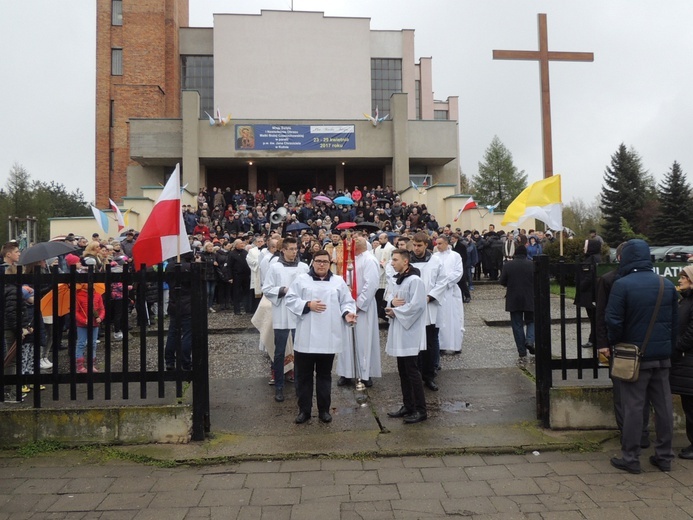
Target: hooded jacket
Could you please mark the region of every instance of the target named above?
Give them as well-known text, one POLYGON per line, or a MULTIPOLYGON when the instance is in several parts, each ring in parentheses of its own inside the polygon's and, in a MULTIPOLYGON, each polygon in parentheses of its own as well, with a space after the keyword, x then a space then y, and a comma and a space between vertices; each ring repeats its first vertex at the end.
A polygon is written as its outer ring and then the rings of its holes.
MULTIPOLYGON (((614 283, 605 312, 605 318, 610 344, 622 342, 642 346, 653 313, 655 309, 660 283, 660 276, 654 273, 648 245, 644 240, 634 239, 627 242, 622 252, 620 265, 618 271, 618 278, 614 283)), ((677 295, 674 285, 664 278, 664 292, 660 308, 642 362, 669 359, 676 341, 678 324, 677 295)))

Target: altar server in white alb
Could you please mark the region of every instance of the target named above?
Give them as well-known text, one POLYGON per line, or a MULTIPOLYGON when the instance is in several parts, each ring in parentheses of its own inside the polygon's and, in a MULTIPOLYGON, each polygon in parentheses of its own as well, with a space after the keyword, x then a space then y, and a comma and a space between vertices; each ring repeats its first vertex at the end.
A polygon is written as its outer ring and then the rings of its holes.
POLYGON ((264 296, 272 303, 272 318, 274 333, 274 340, 275 346, 273 364, 275 383, 275 401, 280 402, 284 401, 283 389, 284 385, 284 365, 286 345, 290 334, 295 337, 296 316, 286 308, 285 297, 289 287, 296 277, 308 272, 308 266, 298 260, 298 251, 297 240, 292 237, 283 238, 281 252, 276 262, 272 263, 270 267, 262 288, 264 296))
POLYGON ((310 271, 297 277, 290 286, 285 298, 287 307, 297 319, 294 348, 297 398, 299 412, 294 421, 298 424, 306 423, 311 417, 314 377, 315 373, 316 396, 319 421, 326 423, 331 422, 331 374, 335 355, 349 348, 349 339, 351 335, 346 325, 355 323, 357 319, 355 304, 348 287, 343 279, 330 271, 330 255, 326 250, 322 250, 315 253, 310 271))
POLYGON ((428 388, 433 391, 438 391, 439 387, 435 382, 437 360, 439 359, 439 331, 437 323, 443 313, 441 306, 447 287, 446 277, 443 271, 443 266, 440 259, 440 255, 435 255, 427 249, 429 241, 428 235, 423 232, 417 232, 412 239, 411 265, 420 271, 420 275, 425 285, 427 297, 427 305, 425 314, 426 320, 426 350, 419 353, 419 366, 424 384, 428 388))
POLYGON ((463 266, 461 256, 452 250, 449 245, 449 238, 445 235, 440 235, 436 240, 437 253, 443 265, 444 278, 443 282, 446 288, 441 305, 441 314, 438 321, 439 329, 439 341, 441 354, 460 354, 463 340, 464 322, 464 314, 462 296, 458 283, 463 274, 463 266))
POLYGON ((367 251, 367 240, 362 237, 355 237, 355 266, 357 322, 355 328, 355 345, 343 351, 338 357, 337 362, 338 386, 343 386, 351 383, 353 378, 360 378, 364 383, 366 387, 371 387, 373 383, 372 377, 382 377, 377 305, 375 294, 379 287, 380 275, 380 268, 378 260, 372 254, 367 251), (357 354, 357 359, 354 358, 354 348, 357 354))
POLYGON ((398 249, 393 252, 391 262, 393 267, 397 273, 391 293, 386 293, 386 314, 390 320, 386 350, 389 355, 396 357, 404 405, 397 412, 389 412, 388 416, 394 418, 402 418, 407 425, 427 420, 427 411, 422 379, 418 366, 418 353, 426 349, 425 329, 426 293, 425 285, 420 277, 418 269, 410 265, 410 253, 406 250, 398 249))

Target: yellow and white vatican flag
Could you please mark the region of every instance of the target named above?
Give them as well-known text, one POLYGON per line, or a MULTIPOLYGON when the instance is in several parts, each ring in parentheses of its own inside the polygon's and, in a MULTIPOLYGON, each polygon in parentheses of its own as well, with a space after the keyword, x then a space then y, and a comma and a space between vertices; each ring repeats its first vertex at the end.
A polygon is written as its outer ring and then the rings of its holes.
POLYGON ((502 222, 502 226, 518 226, 520 222, 528 218, 534 218, 545 223, 548 228, 559 231, 563 230, 562 219, 562 209, 561 180, 560 175, 554 175, 548 178, 535 182, 523 190, 520 194, 508 207, 502 222))

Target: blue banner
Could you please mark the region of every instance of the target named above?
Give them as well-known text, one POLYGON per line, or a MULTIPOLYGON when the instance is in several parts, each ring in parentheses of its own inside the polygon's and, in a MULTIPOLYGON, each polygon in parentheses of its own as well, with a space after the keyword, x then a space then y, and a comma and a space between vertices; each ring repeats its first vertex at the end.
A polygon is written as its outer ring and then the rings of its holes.
POLYGON ((236 145, 236 150, 263 150, 294 151, 328 151, 355 150, 355 125, 264 125, 235 125, 236 145))

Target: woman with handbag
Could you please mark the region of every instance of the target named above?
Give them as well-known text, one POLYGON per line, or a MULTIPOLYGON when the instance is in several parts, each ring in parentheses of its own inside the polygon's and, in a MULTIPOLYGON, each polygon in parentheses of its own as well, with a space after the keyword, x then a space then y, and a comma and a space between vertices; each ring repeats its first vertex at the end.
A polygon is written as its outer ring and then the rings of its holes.
POLYGON ((680 394, 682 407, 685 415, 686 430, 689 446, 680 451, 678 455, 680 458, 693 460, 693 280, 693 264, 682 269, 679 276, 679 284, 678 289, 681 296, 679 303, 678 314, 679 318, 677 342, 672 357, 672 366, 670 370, 670 382, 672 394, 680 394))

